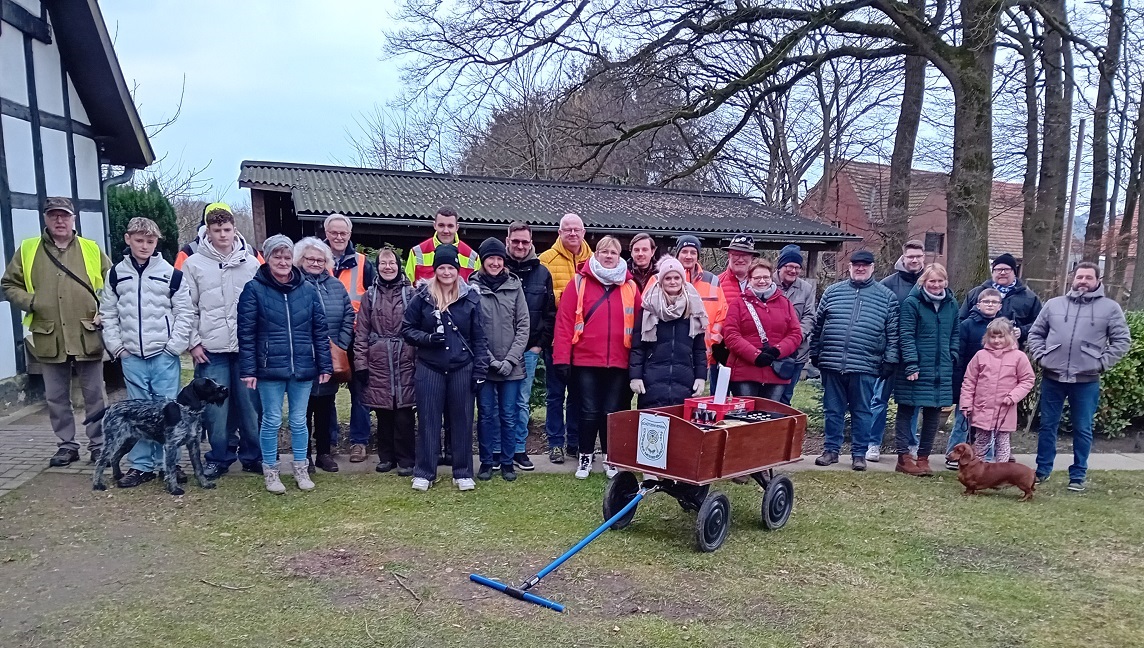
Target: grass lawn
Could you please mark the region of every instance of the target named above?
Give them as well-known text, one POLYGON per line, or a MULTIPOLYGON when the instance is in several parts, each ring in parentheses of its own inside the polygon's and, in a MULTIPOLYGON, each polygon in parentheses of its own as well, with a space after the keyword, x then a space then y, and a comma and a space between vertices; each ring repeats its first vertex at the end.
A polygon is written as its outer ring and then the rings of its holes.
POLYGON ((569 606, 561 616, 468 583, 470 570, 519 583, 599 524, 603 477, 578 482, 566 476, 526 475, 512 485, 498 479, 464 495, 440 484, 425 495, 411 491, 403 478, 369 475, 318 475, 316 492, 270 496, 254 476, 228 476, 210 493, 191 486, 183 499, 169 498, 155 482, 134 490, 92 494, 82 477, 46 473, 0 502, 0 646, 494 646, 838 646, 1123 647, 1144 645, 1144 473, 1096 473, 1086 495, 1067 494, 1060 476, 1042 487, 1033 503, 1017 504, 1014 491, 963 499, 952 472, 928 480, 841 471, 794 474, 797 503, 788 527, 767 533, 759 525, 760 496, 755 486, 719 485, 732 498, 732 532, 722 549, 707 555, 690 549, 694 518, 663 493, 644 501, 628 529, 608 532, 540 584, 539 593, 569 606))

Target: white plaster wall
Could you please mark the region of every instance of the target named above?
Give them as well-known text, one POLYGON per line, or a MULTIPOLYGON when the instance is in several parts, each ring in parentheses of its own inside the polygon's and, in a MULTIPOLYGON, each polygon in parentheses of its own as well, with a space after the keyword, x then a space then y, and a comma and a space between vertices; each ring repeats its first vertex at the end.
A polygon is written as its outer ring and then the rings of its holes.
POLYGON ((103 225, 103 215, 99 212, 83 212, 81 211, 78 218, 79 223, 77 229, 80 229, 83 237, 94 240, 99 244, 101 249, 105 248, 105 231, 103 225))
POLYGON ((35 16, 39 17, 41 13, 41 4, 39 0, 15 0, 15 3, 24 7, 35 16))
MULTIPOLYGON (((16 366, 15 343, 13 325, 0 325, 0 379, 11 378, 17 374, 16 366)), ((0 303, 0 322, 11 322, 11 304, 6 301, 0 303)))
POLYGON ((42 235, 42 229, 40 223, 40 216, 38 212, 34 210, 15 209, 13 212, 13 237, 16 250, 20 242, 27 238, 38 237, 42 235))
POLYGON ((61 73, 61 64, 58 50, 55 44, 45 44, 34 40, 32 46, 33 51, 35 80, 40 110, 60 116, 64 115, 64 100, 61 73))
POLYGON ((94 140, 74 134, 73 141, 76 163, 76 168, 78 188, 78 198, 83 199, 100 199, 100 169, 98 155, 98 149, 94 140))
POLYGON ((45 128, 40 128, 45 174, 45 196, 71 196, 71 184, 66 132, 45 128))
POLYGON ((89 126, 91 123, 82 102, 79 98, 69 73, 68 82, 68 93, 72 119, 89 126))
POLYGON ((28 101, 27 90, 27 79, 24 58, 22 34, 10 26, 5 26, 0 31, 0 97, 13 101, 22 105, 27 105, 28 101))
POLYGON ((0 117, 4 135, 4 145, 10 191, 36 194, 37 190, 32 142, 31 123, 5 115, 0 117))

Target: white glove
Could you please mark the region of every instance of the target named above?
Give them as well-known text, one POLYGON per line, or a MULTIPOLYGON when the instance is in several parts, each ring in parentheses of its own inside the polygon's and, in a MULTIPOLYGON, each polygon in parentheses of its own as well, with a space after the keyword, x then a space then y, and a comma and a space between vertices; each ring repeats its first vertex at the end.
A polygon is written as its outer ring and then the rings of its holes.
POLYGON ((705 380, 701 379, 696 379, 693 383, 692 390, 693 388, 693 397, 699 397, 704 390, 705 386, 705 380))
POLYGON ((646 393, 644 382, 642 379, 632 379, 629 383, 630 390, 636 394, 641 394, 641 395, 646 393))

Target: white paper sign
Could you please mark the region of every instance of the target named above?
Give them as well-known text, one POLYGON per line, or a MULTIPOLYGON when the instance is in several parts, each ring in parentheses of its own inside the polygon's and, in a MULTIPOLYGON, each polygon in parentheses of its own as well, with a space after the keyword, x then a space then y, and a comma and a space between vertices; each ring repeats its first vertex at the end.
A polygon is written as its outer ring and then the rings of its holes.
POLYGON ((640 413, 639 418, 636 462, 642 465, 666 469, 670 418, 649 413, 640 413))
POLYGON ((717 383, 713 392, 714 396, 714 403, 721 405, 726 403, 731 373, 730 368, 719 364, 717 375, 717 383))

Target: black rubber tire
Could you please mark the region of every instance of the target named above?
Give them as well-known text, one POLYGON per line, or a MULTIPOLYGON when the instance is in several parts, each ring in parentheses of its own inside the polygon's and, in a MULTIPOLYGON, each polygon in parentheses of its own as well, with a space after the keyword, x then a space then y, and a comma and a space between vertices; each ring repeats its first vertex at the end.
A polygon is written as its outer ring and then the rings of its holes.
MULTIPOLYGON (((627 471, 622 471, 607 481, 604 492, 602 510, 604 521, 608 520, 617 513, 633 499, 639 490, 640 485, 635 475, 627 471)), ((628 526, 634 517, 637 508, 634 508, 610 526, 612 530, 620 530, 628 526)))
POLYGON ((794 506, 794 489, 792 481, 785 475, 779 475, 770 481, 764 493, 761 509, 762 524, 766 530, 776 530, 782 528, 788 521, 794 506))
POLYGON ((695 530, 695 547, 702 552, 712 552, 718 549, 723 543, 728 535, 731 518, 731 509, 728 498, 722 493, 717 491, 711 491, 698 511, 695 530))

